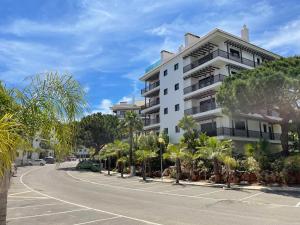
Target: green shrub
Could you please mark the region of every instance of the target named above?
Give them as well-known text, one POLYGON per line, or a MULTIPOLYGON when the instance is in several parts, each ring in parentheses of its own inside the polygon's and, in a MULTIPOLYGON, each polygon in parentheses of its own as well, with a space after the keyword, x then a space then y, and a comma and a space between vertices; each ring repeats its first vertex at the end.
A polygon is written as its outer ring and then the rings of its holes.
POLYGON ((256 174, 260 171, 260 167, 258 162, 257 162, 255 158, 250 156, 250 157, 247 158, 244 162, 245 169, 249 172, 253 173, 257 173, 256 174))
POLYGON ((295 173, 300 172, 300 155, 293 155, 295 156, 290 156, 285 159, 284 162, 284 171, 292 173, 295 173))

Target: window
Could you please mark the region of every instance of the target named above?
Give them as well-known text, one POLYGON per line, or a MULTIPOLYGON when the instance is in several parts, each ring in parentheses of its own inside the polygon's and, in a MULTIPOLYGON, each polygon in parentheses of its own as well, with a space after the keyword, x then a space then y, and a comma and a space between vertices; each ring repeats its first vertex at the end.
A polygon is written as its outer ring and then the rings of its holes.
POLYGON ((166 95, 168 94, 168 89, 167 88, 165 89, 164 90, 163 92, 165 96, 166 95))
POLYGON ((176 83, 174 86, 175 91, 179 89, 179 83, 176 83))
POLYGON ((176 104, 175 107, 175 111, 179 111, 180 106, 178 105, 180 104, 176 104))
POLYGON ((231 69, 230 74, 233 75, 237 74, 237 72, 236 71, 232 71, 231 69))
POLYGON ((201 131, 202 133, 206 133, 206 135, 211 136, 217 136, 217 133, 216 122, 211 122, 213 123, 205 123, 200 125, 201 131))
POLYGON ((178 70, 179 66, 179 64, 177 63, 175 64, 174 65, 174 70, 178 70))
POLYGON ((164 108, 164 114, 168 114, 168 108, 164 108))
POLYGON ((168 134, 168 128, 164 128, 164 133, 167 134, 168 134))
POLYGON ((260 65, 261 63, 260 58, 257 58, 257 65, 260 65))
POLYGON ((163 74, 165 75, 163 76, 167 76, 168 72, 168 70, 164 70, 163 74))
POLYGON ((234 49, 230 49, 230 53, 231 55, 236 57, 240 57, 240 52, 239 51, 234 49))
POLYGON ((216 107, 215 98, 210 98, 212 99, 205 100, 200 102, 200 112, 203 112, 215 109, 216 107))
POLYGON ((235 129, 241 130, 245 130, 246 129, 245 122, 243 121, 235 121, 235 129))
POLYGON ((263 124, 263 132, 266 133, 267 133, 267 125, 265 124, 263 124))
POLYGON ((175 126, 175 132, 178 133, 180 132, 180 128, 177 126, 175 126))

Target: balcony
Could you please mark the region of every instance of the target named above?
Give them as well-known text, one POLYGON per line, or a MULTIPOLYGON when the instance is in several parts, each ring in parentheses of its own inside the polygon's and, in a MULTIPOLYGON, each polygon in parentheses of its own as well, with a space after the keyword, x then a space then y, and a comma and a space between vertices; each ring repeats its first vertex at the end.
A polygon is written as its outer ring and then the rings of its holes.
POLYGON ((150 108, 154 106, 156 106, 160 104, 160 99, 158 98, 156 99, 146 103, 143 107, 142 105, 142 110, 144 110, 150 108))
POLYGON ((155 125, 160 123, 160 118, 157 118, 153 119, 146 119, 144 123, 144 127, 145 126, 155 125))
POLYGON ((252 67, 256 67, 256 63, 252 60, 247 59, 234 54, 229 53, 225 51, 218 49, 214 51, 195 61, 190 64, 183 67, 183 72, 185 73, 207 62, 217 57, 220 57, 232 60, 243 64, 252 67))
POLYGON ((209 103, 211 104, 202 105, 204 106, 193 107, 189 109, 187 109, 184 111, 185 115, 192 115, 205 112, 208 111, 216 109, 216 104, 214 103, 209 103))
POLYGON ((159 80, 149 85, 143 89, 142 88, 141 93, 142 95, 154 89, 155 89, 155 88, 160 86, 160 81, 159 80))
POLYGON ((280 140, 281 133, 271 133, 258 131, 248 130, 243 130, 232 128, 224 127, 220 127, 216 129, 217 136, 226 136, 241 137, 254 138, 259 139, 276 140, 280 140))
POLYGON ((185 88, 184 89, 184 94, 187 94, 195 91, 200 89, 211 85, 218 82, 222 82, 225 78, 227 76, 220 74, 212 76, 210 79, 204 78, 206 79, 201 80, 196 84, 194 84, 185 88))

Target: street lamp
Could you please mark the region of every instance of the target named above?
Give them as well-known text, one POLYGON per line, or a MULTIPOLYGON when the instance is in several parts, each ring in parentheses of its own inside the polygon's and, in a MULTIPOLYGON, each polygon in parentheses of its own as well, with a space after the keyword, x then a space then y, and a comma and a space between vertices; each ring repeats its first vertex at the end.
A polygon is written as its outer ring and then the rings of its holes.
POLYGON ((160 165, 161 179, 163 179, 163 163, 162 152, 162 148, 165 143, 164 139, 161 137, 160 138, 159 136, 158 141, 160 145, 160 165))

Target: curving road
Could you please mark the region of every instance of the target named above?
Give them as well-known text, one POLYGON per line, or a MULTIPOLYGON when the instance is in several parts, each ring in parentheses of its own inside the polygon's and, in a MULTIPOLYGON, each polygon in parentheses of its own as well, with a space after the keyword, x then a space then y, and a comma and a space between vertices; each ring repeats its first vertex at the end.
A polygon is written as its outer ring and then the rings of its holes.
POLYGON ((9 197, 8 210, 8 224, 36 225, 45 224, 63 225, 96 224, 120 224, 124 225, 147 224, 175 225, 180 224, 226 225, 232 224, 247 225, 258 224, 269 225, 300 224, 300 214, 300 192, 264 192, 249 190, 224 190, 220 188, 185 186, 151 182, 147 183, 140 182, 137 178, 122 179, 116 176, 107 176, 96 173, 75 171, 70 168, 74 164, 66 163, 57 171, 54 165, 48 165, 44 167, 32 167, 22 168, 18 177, 14 178, 9 197))

